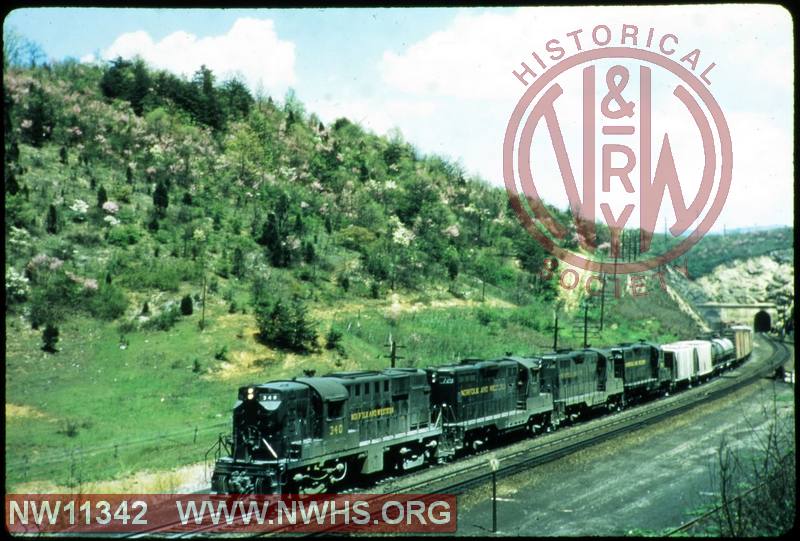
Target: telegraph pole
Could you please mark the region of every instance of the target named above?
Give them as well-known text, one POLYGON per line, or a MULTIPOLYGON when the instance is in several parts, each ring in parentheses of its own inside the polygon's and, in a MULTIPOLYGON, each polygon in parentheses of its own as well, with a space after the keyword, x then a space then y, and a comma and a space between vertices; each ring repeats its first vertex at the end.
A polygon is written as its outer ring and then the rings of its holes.
POLYGON ((600 311, 600 324, 599 328, 601 332, 603 331, 604 313, 605 296, 606 280, 606 275, 604 272, 602 275, 601 304, 600 311))
POLYGON ((555 318, 554 330, 553 349, 555 351, 557 351, 558 340, 559 322, 558 306, 556 305, 554 312, 555 318))
POLYGON ((396 342, 390 332, 388 344, 387 342, 386 346, 390 348, 390 354, 385 358, 389 358, 391 362, 391 368, 396 368, 396 361, 405 358, 397 355, 397 349, 405 347, 406 346, 398 346, 396 342))
POLYGON ((583 343, 583 347, 586 348, 588 340, 587 341, 588 321, 588 311, 589 303, 585 300, 583 301, 584 313, 584 330, 583 343))

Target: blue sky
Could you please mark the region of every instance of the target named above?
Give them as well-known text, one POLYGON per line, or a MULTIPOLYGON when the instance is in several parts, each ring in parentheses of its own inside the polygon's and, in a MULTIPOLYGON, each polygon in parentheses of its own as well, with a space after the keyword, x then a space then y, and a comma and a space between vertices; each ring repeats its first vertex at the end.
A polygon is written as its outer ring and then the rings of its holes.
MULTIPOLYGON (((758 5, 703 6, 532 8, 334 9, 245 9, 187 10, 55 8, 20 9, 11 13, 4 23, 40 44, 51 59, 76 58, 88 62, 138 54, 157 67, 189 74, 204 62, 223 78, 239 74, 252 88, 281 99, 290 86, 307 107, 327 122, 344 115, 383 135, 396 126, 421 151, 438 153, 461 162, 468 171, 502 186, 502 144, 508 117, 525 89, 511 74, 535 49, 544 53, 544 42, 554 37, 568 43, 565 33, 582 27, 586 42, 593 26, 604 23, 617 33, 624 23, 655 29, 658 36, 668 32, 679 36, 679 54, 701 48, 701 66, 715 62, 710 89, 724 111, 731 130, 735 153, 734 182, 728 201, 715 229, 792 223, 793 219, 793 42, 791 17, 782 7, 758 5)), ((689 135, 673 137, 676 158, 691 177, 697 143, 689 135)), ((560 182, 544 183, 540 190, 547 201, 563 206, 566 200, 560 182)), ((672 106, 667 99, 660 110, 665 131, 679 129, 672 106)), ((559 178, 557 166, 543 158, 537 169, 545 179, 559 178)), ((575 107, 565 94, 565 108, 575 107)), ((568 135, 566 145, 578 144, 568 135)))

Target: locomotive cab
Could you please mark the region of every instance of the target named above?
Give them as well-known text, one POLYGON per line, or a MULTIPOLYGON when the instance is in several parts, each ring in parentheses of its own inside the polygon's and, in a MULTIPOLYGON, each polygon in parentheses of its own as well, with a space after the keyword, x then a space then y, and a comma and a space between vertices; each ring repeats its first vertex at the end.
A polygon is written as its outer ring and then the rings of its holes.
POLYGON ((272 461, 291 457, 291 441, 309 432, 314 432, 318 423, 316 417, 312 414, 308 387, 292 382, 276 382, 265 385, 240 387, 237 404, 234 409, 233 455, 237 460, 248 461, 272 461))

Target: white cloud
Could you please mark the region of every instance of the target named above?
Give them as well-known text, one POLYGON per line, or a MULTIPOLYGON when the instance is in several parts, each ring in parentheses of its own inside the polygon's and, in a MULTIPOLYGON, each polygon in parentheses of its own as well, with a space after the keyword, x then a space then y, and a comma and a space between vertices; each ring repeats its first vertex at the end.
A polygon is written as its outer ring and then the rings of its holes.
MULTIPOLYGON (((717 63, 711 74, 711 90, 727 118, 733 139, 734 171, 731 191, 716 228, 793 222, 792 103, 793 58, 792 21, 787 11, 775 5, 707 6, 524 8, 499 12, 463 11, 446 27, 398 51, 385 51, 378 68, 389 90, 408 99, 437 100, 437 108, 426 120, 402 119, 400 126, 413 140, 428 143, 424 150, 448 149, 447 153, 461 158, 468 170, 476 171, 495 184, 502 184, 502 144, 508 116, 525 89, 511 73, 525 61, 534 69, 538 66, 529 54, 535 50, 546 60, 545 42, 558 37, 570 56, 577 51, 566 33, 581 28, 582 49, 596 48, 590 37, 593 26, 601 23, 611 27, 613 40, 619 43, 622 24, 637 24, 642 42, 652 26, 657 36, 672 32, 680 39, 675 60, 698 47, 701 51, 698 73, 711 62, 717 63)), ((660 129, 670 134, 680 176, 696 189, 700 156, 696 131, 689 130, 684 106, 666 101, 657 106, 654 95, 654 115, 660 116, 660 129)), ((545 156, 536 163, 543 193, 562 206, 566 201, 556 163, 545 156)), ((576 175, 580 170, 580 139, 570 132, 580 127, 561 120, 576 175)), ((564 94, 565 107, 580 108, 580 101, 564 94)), ((661 209, 671 212, 667 199, 661 209)))
POLYGON ((791 85, 791 44, 792 22, 789 13, 779 6, 742 5, 701 6, 553 7, 520 8, 506 13, 486 12, 464 12, 459 14, 448 27, 410 45, 402 52, 384 51, 380 69, 384 82, 396 89, 420 95, 463 98, 498 99, 521 94, 523 87, 511 72, 520 69, 523 61, 536 70, 537 65, 530 55, 535 51, 549 64, 545 44, 550 38, 558 38, 569 56, 575 52, 574 39, 565 34, 581 28, 578 36, 583 50, 597 47, 590 38, 596 24, 605 24, 611 29, 612 43, 619 45, 623 24, 635 24, 639 29, 639 41, 644 42, 649 28, 654 28, 656 38, 671 32, 679 38, 677 51, 681 56, 698 47, 702 52, 701 57, 717 63, 719 73, 720 67, 746 64, 748 71, 760 76, 765 84, 791 85))
POLYGON ((199 37, 185 31, 177 31, 156 42, 145 30, 122 34, 101 55, 103 59, 108 60, 118 57, 129 58, 139 55, 152 66, 183 75, 190 76, 204 64, 213 71, 218 78, 223 79, 239 75, 253 91, 261 87, 267 90, 281 92, 296 83, 295 64, 295 43, 279 39, 272 19, 239 18, 227 33, 215 36, 199 37))

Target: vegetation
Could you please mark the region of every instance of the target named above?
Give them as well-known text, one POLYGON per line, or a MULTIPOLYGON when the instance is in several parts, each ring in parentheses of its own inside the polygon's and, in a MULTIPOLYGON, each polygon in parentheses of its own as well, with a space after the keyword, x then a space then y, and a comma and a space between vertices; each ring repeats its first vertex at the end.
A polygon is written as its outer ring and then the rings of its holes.
MULTIPOLYGON (((228 423, 235 386, 315 370, 319 375, 337 369, 376 369, 386 365, 384 345, 389 333, 404 345, 405 364, 413 366, 455 361, 464 356, 489 356, 546 349, 552 342, 553 305, 560 294, 556 278, 541 278, 545 252, 519 225, 503 191, 466 174, 459 164, 420 153, 398 133, 382 138, 343 117, 326 126, 289 91, 281 103, 268 96, 253 96, 239 80, 220 81, 205 67, 188 80, 121 58, 102 66, 65 62, 47 65, 18 37, 4 43, 4 93, 7 379, 7 406, 21 413, 7 416, 7 484, 48 480, 68 486, 82 470, 82 479, 102 479, 146 468, 165 468, 197 461, 228 423), (204 324, 200 329, 191 313, 202 306, 204 324), (196 426, 201 431, 198 439, 180 436, 196 426)), ((621 299, 598 340, 608 343, 646 336, 667 339, 694 335, 695 328, 679 315, 661 317, 633 299, 621 299)), ((578 329, 563 328, 560 344, 578 346, 582 338, 578 329)), ((675 312, 669 300, 656 291, 649 308, 675 312)), ((576 303, 566 303, 565 312, 574 313, 576 303)))

